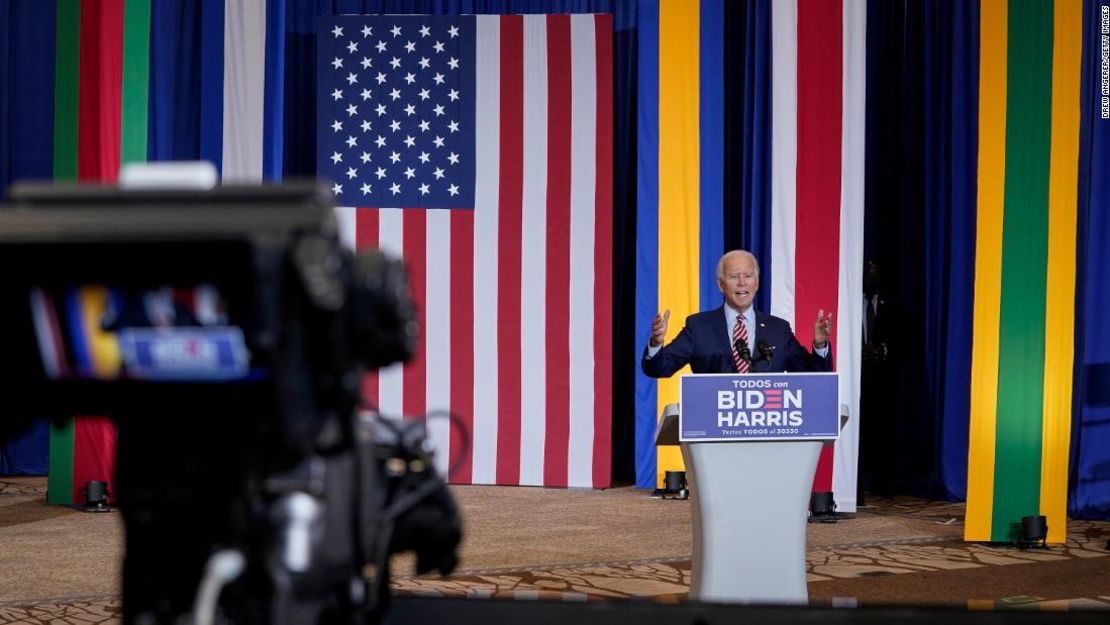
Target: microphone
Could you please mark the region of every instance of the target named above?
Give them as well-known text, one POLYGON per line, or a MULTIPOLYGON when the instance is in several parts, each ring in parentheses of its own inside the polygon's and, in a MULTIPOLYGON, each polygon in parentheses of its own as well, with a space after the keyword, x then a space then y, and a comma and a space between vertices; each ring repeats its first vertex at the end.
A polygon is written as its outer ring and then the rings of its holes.
POLYGON ((756 347, 761 355, 761 358, 769 364, 773 359, 773 353, 774 349, 766 340, 760 339, 757 343, 756 347))
POLYGON ((740 358, 749 363, 750 368, 752 364, 752 360, 751 353, 746 341, 741 339, 736 339, 733 346, 740 358))

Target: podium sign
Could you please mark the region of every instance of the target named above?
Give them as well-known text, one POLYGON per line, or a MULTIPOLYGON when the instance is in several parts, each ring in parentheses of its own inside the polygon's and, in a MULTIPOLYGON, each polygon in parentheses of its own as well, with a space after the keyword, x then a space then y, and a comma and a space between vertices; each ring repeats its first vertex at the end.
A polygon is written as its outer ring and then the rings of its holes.
POLYGON ((680 417, 679 438, 681 442, 732 441, 741 440, 832 440, 839 436, 839 387, 837 373, 755 373, 751 374, 693 374, 683 376, 680 381, 680 417))

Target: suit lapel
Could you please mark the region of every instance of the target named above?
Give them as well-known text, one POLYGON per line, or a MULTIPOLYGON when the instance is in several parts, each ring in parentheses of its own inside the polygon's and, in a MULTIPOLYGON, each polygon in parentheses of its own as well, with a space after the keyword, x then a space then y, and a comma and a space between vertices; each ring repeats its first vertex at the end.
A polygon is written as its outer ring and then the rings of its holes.
POLYGON ((760 338, 765 338, 767 321, 768 321, 768 316, 761 311, 756 310, 755 313, 757 327, 753 329, 754 331, 754 337, 753 342, 757 345, 760 338))
MULTIPOLYGON (((759 353, 758 344, 761 339, 766 340, 768 344, 773 344, 771 340, 767 340, 767 325, 769 321, 769 316, 756 309, 755 314, 756 319, 754 332, 755 332, 753 341, 756 346, 756 353, 753 357, 762 358, 762 354, 759 353)), ((772 362, 768 362, 763 366, 765 371, 769 369, 773 362, 774 356, 772 351, 772 362)))
POLYGON ((727 324, 727 320, 724 314, 724 305, 715 310, 713 329, 717 340, 724 354, 726 354, 726 360, 731 368, 731 372, 737 372, 735 362, 732 356, 732 347, 730 338, 726 328, 727 324))

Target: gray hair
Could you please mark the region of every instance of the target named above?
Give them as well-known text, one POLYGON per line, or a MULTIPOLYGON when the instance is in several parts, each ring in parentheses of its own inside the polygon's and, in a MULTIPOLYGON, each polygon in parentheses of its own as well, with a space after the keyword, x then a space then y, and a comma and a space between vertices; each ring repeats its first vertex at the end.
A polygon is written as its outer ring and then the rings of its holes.
POLYGON ((745 250, 732 250, 722 255, 718 262, 716 273, 718 280, 724 280, 724 267, 726 260, 731 257, 740 256, 746 257, 751 260, 755 269, 755 277, 759 277, 760 270, 758 261, 754 255, 750 252, 745 250))

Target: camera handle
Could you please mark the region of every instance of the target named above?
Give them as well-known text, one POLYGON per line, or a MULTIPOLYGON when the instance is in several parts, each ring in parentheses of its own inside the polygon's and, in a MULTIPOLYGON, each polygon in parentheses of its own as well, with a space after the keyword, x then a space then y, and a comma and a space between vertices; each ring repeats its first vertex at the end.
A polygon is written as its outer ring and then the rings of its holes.
POLYGON ((212 625, 215 621, 215 616, 219 595, 224 586, 238 578, 244 569, 246 562, 242 552, 232 549, 225 549, 212 554, 208 560, 204 575, 198 588, 193 608, 194 621, 196 625, 212 625))

